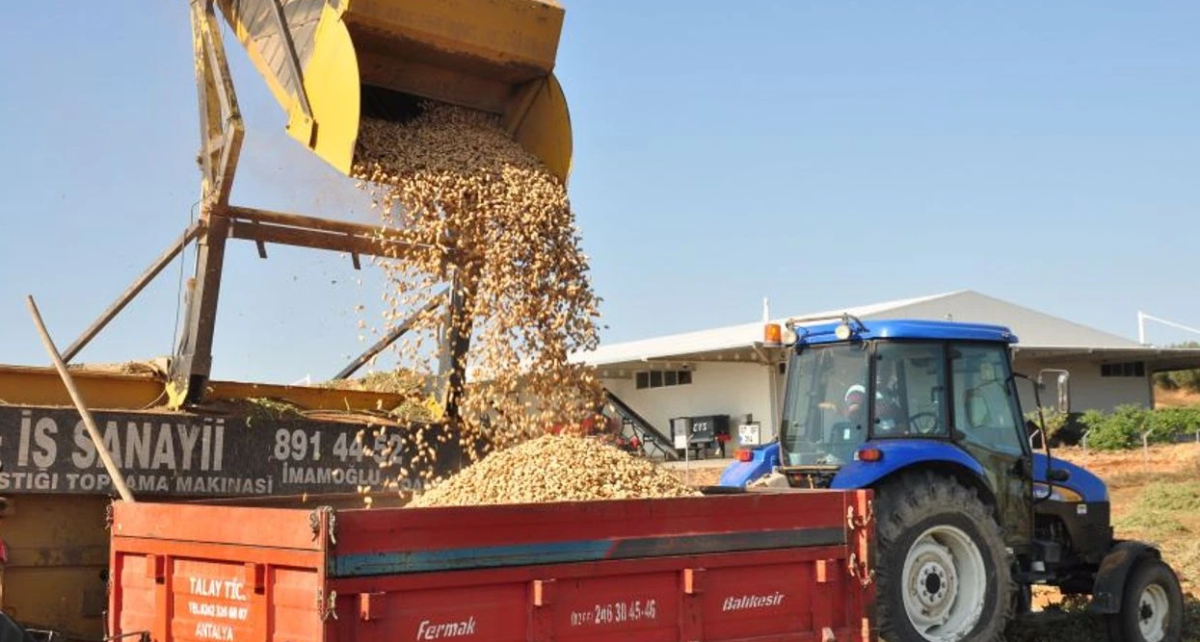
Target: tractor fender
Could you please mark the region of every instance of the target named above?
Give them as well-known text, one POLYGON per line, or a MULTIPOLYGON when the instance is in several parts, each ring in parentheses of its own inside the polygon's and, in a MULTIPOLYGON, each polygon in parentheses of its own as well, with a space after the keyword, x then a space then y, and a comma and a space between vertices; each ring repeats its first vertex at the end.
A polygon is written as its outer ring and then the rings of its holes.
POLYGON ((1093 598, 1090 608, 1092 612, 1103 614, 1115 614, 1119 612, 1127 577, 1137 562, 1148 556, 1160 559, 1160 552, 1150 544, 1136 541, 1118 541, 1103 559, 1099 567, 1093 589, 1093 598))
POLYGON ((941 468, 958 471, 971 476, 972 481, 991 492, 986 481, 986 474, 981 464, 958 446, 942 440, 908 439, 895 441, 879 440, 869 442, 869 446, 880 451, 883 455, 878 461, 866 462, 857 459, 842 466, 830 486, 835 489, 854 489, 871 487, 881 480, 899 471, 914 468, 920 469, 941 468))
POLYGON ((728 466, 722 474, 718 483, 722 486, 739 487, 744 487, 772 473, 781 464, 780 453, 780 445, 777 441, 747 449, 752 457, 747 461, 736 461, 728 466))

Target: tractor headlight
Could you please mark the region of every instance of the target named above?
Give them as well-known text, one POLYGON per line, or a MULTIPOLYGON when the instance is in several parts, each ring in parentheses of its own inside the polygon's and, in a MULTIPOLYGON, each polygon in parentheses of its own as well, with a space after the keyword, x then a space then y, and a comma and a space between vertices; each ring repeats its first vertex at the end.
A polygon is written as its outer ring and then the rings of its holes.
POLYGON ((1056 485, 1052 488, 1046 484, 1040 483, 1034 483, 1034 497, 1040 500, 1049 497, 1050 500, 1055 501, 1073 503, 1084 501, 1082 495, 1068 488, 1056 485))

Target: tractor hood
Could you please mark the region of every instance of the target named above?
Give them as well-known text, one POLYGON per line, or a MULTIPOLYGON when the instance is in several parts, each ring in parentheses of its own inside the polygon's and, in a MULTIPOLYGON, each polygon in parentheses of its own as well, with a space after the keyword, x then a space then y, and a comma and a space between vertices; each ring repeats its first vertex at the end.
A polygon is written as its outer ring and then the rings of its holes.
MULTIPOLYGON (((1079 494, 1085 502, 1109 502, 1109 497, 1106 484, 1097 476, 1084 468, 1058 458, 1053 458, 1052 469, 1066 471, 1069 476, 1066 481, 1054 482, 1053 487, 1069 489, 1079 494)), ((1047 475, 1047 456, 1043 453, 1038 453, 1033 455, 1034 471, 1034 479, 1040 483, 1046 483, 1047 475)))

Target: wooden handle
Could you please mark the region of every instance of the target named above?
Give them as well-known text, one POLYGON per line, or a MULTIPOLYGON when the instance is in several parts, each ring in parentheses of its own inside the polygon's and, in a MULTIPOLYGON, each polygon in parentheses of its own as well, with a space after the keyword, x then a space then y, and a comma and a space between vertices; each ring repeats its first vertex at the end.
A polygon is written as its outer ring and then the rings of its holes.
POLYGON ((126 484, 121 472, 116 466, 103 442, 90 411, 86 407, 78 390, 60 354, 54 344, 44 324, 33 297, 27 295, 27 303, 43 343, 85 424, 92 440, 117 490, 124 501, 134 503, 135 499, 126 484))

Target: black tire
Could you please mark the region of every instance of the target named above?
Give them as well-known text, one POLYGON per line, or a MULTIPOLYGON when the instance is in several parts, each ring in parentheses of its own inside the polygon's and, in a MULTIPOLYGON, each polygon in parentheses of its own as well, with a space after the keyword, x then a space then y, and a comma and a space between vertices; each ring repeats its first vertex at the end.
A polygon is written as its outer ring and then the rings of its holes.
POLYGON ((1156 557, 1146 556, 1141 559, 1129 573, 1122 593, 1120 613, 1106 616, 1109 639, 1113 642, 1180 642, 1182 638, 1183 614, 1183 601, 1181 587, 1175 574, 1167 564, 1156 557), (1142 632, 1141 622, 1155 617, 1153 602, 1165 600, 1167 611, 1162 623, 1162 636, 1147 636, 1142 632), (1143 609, 1143 598, 1160 590, 1163 595, 1157 600, 1150 598, 1147 609, 1143 609))
MULTIPOLYGON (((975 642, 1002 642, 1016 602, 1010 564, 1001 532, 992 513, 972 490, 951 479, 926 472, 905 474, 878 489, 876 503, 878 516, 876 545, 877 609, 880 637, 888 642, 924 642, 932 638, 949 635, 950 631, 929 629, 929 638, 920 632, 905 607, 905 591, 933 590, 933 599, 942 594, 944 602, 933 605, 933 609, 950 608, 941 605, 957 603, 958 598, 938 591, 941 585, 937 579, 931 583, 920 581, 922 571, 910 572, 910 586, 906 586, 904 570, 909 551, 929 529, 955 530, 969 539, 979 553, 974 566, 978 577, 978 561, 983 563, 982 607, 973 626, 967 620, 959 625, 968 630, 958 638, 975 642)), ((947 624, 953 628, 955 617, 947 624)), ((975 591, 981 589, 977 581, 975 591)), ((914 594, 912 600, 921 599, 914 594)))

